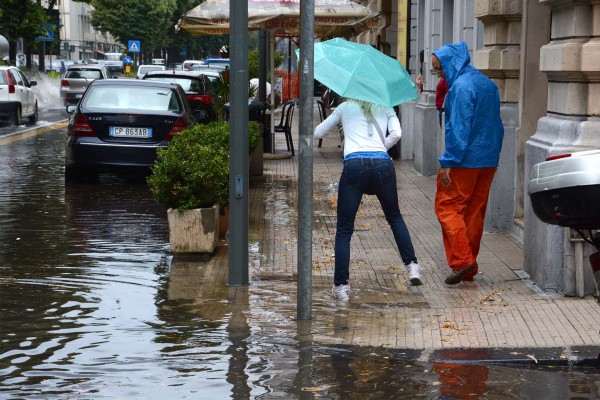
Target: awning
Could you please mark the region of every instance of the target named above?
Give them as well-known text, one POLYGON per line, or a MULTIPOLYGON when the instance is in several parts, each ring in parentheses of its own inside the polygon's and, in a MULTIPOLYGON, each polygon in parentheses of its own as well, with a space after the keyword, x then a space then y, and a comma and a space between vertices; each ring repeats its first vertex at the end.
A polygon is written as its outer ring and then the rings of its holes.
MULTIPOLYGON (((314 16, 315 20, 315 36, 338 36, 350 37, 368 29, 377 22, 378 13, 372 11, 367 7, 349 0, 315 0, 314 16)), ((278 36, 300 36, 300 0, 248 0, 248 30, 267 30, 278 36)), ((230 7, 229 0, 208 0, 191 10, 181 17, 176 26, 176 30, 182 30, 195 35, 214 35, 229 34, 229 17, 230 7)))

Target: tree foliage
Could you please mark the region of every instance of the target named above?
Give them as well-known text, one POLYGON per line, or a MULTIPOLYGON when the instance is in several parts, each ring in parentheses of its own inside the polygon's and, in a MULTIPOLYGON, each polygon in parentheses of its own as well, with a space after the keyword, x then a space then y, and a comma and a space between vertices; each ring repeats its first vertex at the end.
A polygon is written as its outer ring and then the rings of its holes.
POLYGON ((130 40, 140 40, 147 52, 166 47, 165 32, 171 28, 171 20, 177 4, 175 0, 90 0, 90 4, 96 9, 92 12, 91 23, 94 28, 103 32, 108 32, 119 42, 125 44, 130 40))
POLYGON ((0 8, 0 31, 12 45, 21 37, 27 43, 35 44, 35 37, 41 36, 44 32, 44 24, 50 21, 45 9, 34 0, 2 0, 2 8, 0 8))
POLYGON ((92 5, 95 9, 92 13, 91 23, 97 29, 104 32, 108 32, 120 43, 127 44, 129 40, 140 40, 142 54, 155 55, 160 50, 167 50, 169 62, 203 58, 217 53, 218 48, 228 43, 229 35, 215 36, 193 36, 181 31, 177 32, 175 27, 180 17, 199 4, 197 0, 81 0, 92 5))

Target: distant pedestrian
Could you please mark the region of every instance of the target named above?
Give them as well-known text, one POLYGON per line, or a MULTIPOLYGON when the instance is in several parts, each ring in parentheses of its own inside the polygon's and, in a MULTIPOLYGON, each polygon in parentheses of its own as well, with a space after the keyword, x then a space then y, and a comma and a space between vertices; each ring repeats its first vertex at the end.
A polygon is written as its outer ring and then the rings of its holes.
POLYGON ((322 122, 316 127, 314 135, 316 139, 322 139, 329 133, 336 130, 338 123, 342 123, 345 135, 343 168, 338 187, 337 220, 335 243, 335 268, 333 294, 338 300, 348 300, 350 287, 349 283, 350 243, 354 228, 355 219, 363 194, 373 194, 377 196, 387 221, 391 228, 403 262, 408 270, 410 282, 414 286, 422 284, 420 270, 408 230, 399 209, 395 169, 387 150, 397 143, 401 136, 401 129, 399 121, 393 109, 363 101, 349 99, 342 103, 322 122), (388 130, 389 136, 383 137, 388 130))
POLYGON ((478 272, 477 256, 478 256, 489 192, 499 160, 504 131, 500 115, 500 103, 498 87, 486 76, 470 65, 470 57, 465 41, 457 44, 445 45, 434 51, 432 58, 432 66, 438 75, 447 80, 449 87, 445 100, 445 152, 439 157, 440 167, 437 177, 437 191, 435 201, 435 211, 442 228, 443 240, 448 264, 452 271, 445 279, 446 284, 453 285, 464 281, 471 281, 478 272))
POLYGON ((444 106, 445 101, 445 97, 449 88, 447 82, 444 77, 440 77, 439 81, 436 87, 436 91, 435 104, 438 111, 439 124, 441 128, 442 126, 444 113, 445 109, 444 106))
POLYGON ((424 56, 424 50, 421 50, 419 54, 419 74, 414 82, 421 93, 423 91, 424 81, 423 76, 424 56))

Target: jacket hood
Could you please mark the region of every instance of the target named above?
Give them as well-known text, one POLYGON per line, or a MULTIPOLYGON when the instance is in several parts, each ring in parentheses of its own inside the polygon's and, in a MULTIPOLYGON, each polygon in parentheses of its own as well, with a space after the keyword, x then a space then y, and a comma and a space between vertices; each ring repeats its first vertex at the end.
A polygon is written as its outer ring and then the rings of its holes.
POLYGON ((467 45, 463 40, 461 43, 445 45, 432 52, 439 60, 444 71, 444 75, 450 87, 451 86, 464 68, 466 68, 470 63, 470 57, 467 45))

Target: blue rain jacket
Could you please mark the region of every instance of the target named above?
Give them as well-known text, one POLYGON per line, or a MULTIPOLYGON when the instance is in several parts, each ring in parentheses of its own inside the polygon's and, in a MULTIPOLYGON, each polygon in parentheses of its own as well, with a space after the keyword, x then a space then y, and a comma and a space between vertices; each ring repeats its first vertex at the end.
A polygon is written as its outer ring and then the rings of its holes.
POLYGON ((446 96, 445 105, 446 120, 445 125, 445 152, 439 159, 441 166, 445 168, 459 167, 468 168, 497 167, 504 134, 503 126, 500 115, 500 105, 499 92, 496 84, 470 64, 470 56, 465 41, 455 44, 445 45, 432 52, 440 61, 447 81, 450 88, 446 96))

